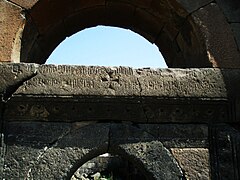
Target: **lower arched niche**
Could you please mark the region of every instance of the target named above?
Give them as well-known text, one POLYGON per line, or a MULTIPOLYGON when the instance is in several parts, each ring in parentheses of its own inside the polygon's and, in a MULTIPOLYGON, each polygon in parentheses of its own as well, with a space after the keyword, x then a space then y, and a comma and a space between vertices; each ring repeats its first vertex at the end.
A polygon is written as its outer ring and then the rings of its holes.
POLYGON ((79 124, 73 126, 69 133, 59 139, 58 143, 43 152, 38 158, 31 169, 30 176, 35 179, 71 179, 82 165, 83 165, 90 160, 104 153, 109 153, 122 158, 130 164, 134 166, 134 169, 141 173, 148 180, 173 179, 183 179, 183 174, 181 169, 169 150, 164 147, 162 143, 141 129, 130 124, 112 123, 98 123, 88 124, 83 126, 80 122, 79 124))
POLYGON ((127 159, 126 159, 121 156, 108 153, 105 153, 90 160, 83 164, 74 174, 71 178, 71 180, 93 180, 97 179, 108 180, 146 180, 148 179, 139 169, 136 165, 127 159))

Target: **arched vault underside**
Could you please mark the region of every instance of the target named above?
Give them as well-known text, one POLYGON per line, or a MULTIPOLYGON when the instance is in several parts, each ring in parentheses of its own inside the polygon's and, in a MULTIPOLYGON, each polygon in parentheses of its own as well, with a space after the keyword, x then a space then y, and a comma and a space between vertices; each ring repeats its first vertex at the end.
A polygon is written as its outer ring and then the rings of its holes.
POLYGON ((1 42, 4 46, 0 49, 0 61, 45 63, 46 60, 59 43, 69 36, 83 29, 100 25, 114 26, 129 29, 141 35, 151 42, 156 44, 162 53, 169 67, 222 67, 235 68, 240 66, 239 57, 239 35, 238 31, 239 23, 239 10, 235 9, 240 5, 235 1, 229 1, 224 3, 223 1, 201 0, 190 2, 182 0, 170 0, 166 1, 158 0, 129 0, 123 1, 105 0, 81 1, 73 0, 69 1, 59 0, 35 0, 33 1, 14 0, 10 1, 1 1, 1 17, 5 17, 2 23, 3 31, 0 32, 1 42))

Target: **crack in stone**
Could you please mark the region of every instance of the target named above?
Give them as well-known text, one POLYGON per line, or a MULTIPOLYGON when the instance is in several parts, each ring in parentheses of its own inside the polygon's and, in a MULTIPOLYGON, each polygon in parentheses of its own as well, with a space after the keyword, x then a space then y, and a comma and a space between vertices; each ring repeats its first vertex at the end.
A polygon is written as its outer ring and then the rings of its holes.
POLYGON ((107 152, 111 151, 110 150, 111 134, 111 129, 112 131, 111 124, 109 124, 108 133, 108 140, 107 144, 108 142, 107 147, 107 152))
MULTIPOLYGON (((149 122, 149 121, 148 117, 144 108, 144 103, 143 105, 142 99, 140 100, 139 101, 141 105, 142 110, 144 114, 146 121, 149 122)), ((142 96, 143 89, 141 83, 139 79, 139 77, 137 77, 137 81, 140 89, 139 94, 141 98, 142 96)))
POLYGON ((61 135, 55 140, 49 143, 47 147, 46 145, 41 151, 40 149, 39 154, 36 159, 36 160, 31 166, 27 172, 26 179, 29 180, 27 179, 32 179, 31 175, 32 169, 41 158, 51 149, 57 146, 59 141, 71 133, 73 128, 68 128, 65 132, 61 133, 63 134, 61 135))
POLYGON ((6 0, 6 2, 7 2, 15 6, 16 6, 21 9, 27 9, 21 6, 17 3, 14 2, 10 0, 6 0))

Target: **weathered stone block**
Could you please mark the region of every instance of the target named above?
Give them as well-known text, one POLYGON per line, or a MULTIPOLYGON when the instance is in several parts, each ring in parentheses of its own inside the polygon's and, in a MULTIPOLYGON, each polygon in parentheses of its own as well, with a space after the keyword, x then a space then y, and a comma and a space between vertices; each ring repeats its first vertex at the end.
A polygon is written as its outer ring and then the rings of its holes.
MULTIPOLYGON (((238 163, 240 159, 239 155, 240 153, 240 140, 239 127, 238 129, 234 129, 234 128, 226 124, 215 124, 210 127, 210 131, 212 135, 210 141, 210 147, 212 148, 211 152, 211 156, 213 157, 211 165, 212 174, 212 178, 215 179, 232 179, 237 180, 240 176, 239 168, 238 163)), ((236 128, 238 127, 237 125, 236 128)))
POLYGON ((8 148, 5 159, 4 172, 4 177, 12 179, 22 179, 26 178, 35 179, 64 179, 70 176, 80 164, 85 162, 89 158, 96 156, 107 151, 108 137, 109 129, 108 125, 97 124, 93 126, 89 126, 89 123, 76 123, 72 124, 58 123, 9 123, 9 130, 7 136, 7 142, 8 148))
POLYGON ((134 76, 134 70, 126 67, 114 68, 96 67, 72 66, 58 65, 60 66, 50 65, 44 65, 39 67, 37 77, 33 78, 27 82, 19 89, 17 93, 24 94, 39 94, 63 96, 83 95, 92 96, 90 95, 111 96, 137 96, 140 94, 140 90, 139 83, 136 76, 134 76))
POLYGON ((195 148, 199 147, 203 148, 203 147, 207 148, 209 144, 208 139, 208 126, 203 124, 141 124, 138 126, 145 131, 152 135, 163 143, 165 147, 170 148, 180 148, 195 147, 195 148))
POLYGON ((23 82, 29 79, 35 75, 37 71, 37 68, 38 66, 34 64, 0 64, 0 75, 1 73, 0 80, 0 85, 1 83, 0 90, 0 96, 2 96, 2 98, 6 100, 8 98, 17 90, 17 88, 23 84, 23 82))
POLYGON ((31 98, 26 101, 21 97, 17 98, 13 98, 9 100, 6 106, 5 116, 8 121, 20 121, 18 120, 26 121, 57 121, 72 122, 85 120, 94 121, 104 121, 108 120, 121 121, 128 121, 147 122, 147 120, 141 104, 140 102, 132 100, 128 98, 124 99, 116 98, 87 97, 77 98, 63 98, 65 97, 57 98, 31 98))
POLYGON ((216 0, 216 1, 219 6, 223 11, 226 17, 229 22, 240 22, 240 1, 238 0, 216 0))
POLYGON ((49 124, 37 123, 27 123, 20 122, 16 123, 8 123, 7 127, 9 128, 5 130, 7 149, 6 154, 4 158, 4 178, 19 179, 30 178, 32 169, 35 165, 37 161, 38 161, 48 148, 52 147, 55 143, 70 131, 71 125, 64 123, 59 124, 59 123, 52 124, 48 123, 49 124))
POLYGON ((191 15, 194 19, 195 22, 198 27, 197 28, 205 43, 206 50, 205 51, 208 55, 209 60, 212 64, 213 67, 230 68, 240 68, 240 54, 237 46, 230 26, 227 21, 225 17, 219 8, 216 3, 212 3, 200 9, 191 15), (213 17, 215 18, 208 18, 213 17))
POLYGON ((177 0, 177 2, 181 4, 186 10, 189 13, 193 13, 191 12, 195 11, 200 8, 214 1, 212 0, 197 0, 193 1, 185 0, 177 0))
MULTIPOLYGON (((19 6, 20 6, 25 9, 30 9, 40 0, 12 0, 10 1, 18 5, 19 6)), ((9 1, 11 0, 6 0, 9 1)))
POLYGON ((209 154, 209 150, 204 148, 182 148, 184 149, 176 148, 177 149, 172 148, 171 151, 173 155, 177 160, 183 170, 184 170, 186 179, 207 180, 211 179, 210 178, 210 165, 209 154))
POLYGON ((0 89, 5 98, 10 97, 13 92, 15 92, 6 106, 5 116, 10 121, 20 120, 24 121, 28 120, 53 121, 59 120, 69 122, 87 120, 107 120, 143 122, 157 123, 162 122, 194 122, 200 123, 217 122, 234 122, 237 120, 235 114, 232 114, 232 108, 236 107, 235 100, 240 88, 239 81, 240 70, 208 69, 133 69, 126 67, 110 68, 100 67, 66 66, 44 65, 37 67, 33 64, 28 65, 18 64, 1 65, 0 71, 5 75, 0 78, 3 85, 0 89))
POLYGON ((140 129, 131 125, 121 124, 112 124, 110 130, 110 141, 109 151, 118 154, 127 159, 135 163, 148 179, 181 179, 183 176, 183 174, 177 163, 168 150, 164 147, 160 141, 154 140, 155 138, 151 136, 151 135, 140 129))
MULTIPOLYGON (((225 80, 222 74, 225 70, 213 69, 161 69, 157 70, 147 69, 139 69, 135 70, 127 67, 112 68, 98 67, 70 66, 61 65, 57 66, 53 65, 43 65, 38 68, 37 76, 24 83, 24 85, 19 88, 15 94, 16 95, 20 94, 29 95, 68 96, 98 95, 103 96, 141 96, 176 97, 181 97, 216 98, 227 98, 227 90, 225 86, 225 80)), ((229 74, 227 70, 225 74, 229 74)), ((237 75, 239 73, 236 69, 237 75)))
POLYGON ((238 46, 239 52, 240 50, 240 22, 238 23, 232 23, 230 24, 232 28, 235 38, 236 42, 238 46))

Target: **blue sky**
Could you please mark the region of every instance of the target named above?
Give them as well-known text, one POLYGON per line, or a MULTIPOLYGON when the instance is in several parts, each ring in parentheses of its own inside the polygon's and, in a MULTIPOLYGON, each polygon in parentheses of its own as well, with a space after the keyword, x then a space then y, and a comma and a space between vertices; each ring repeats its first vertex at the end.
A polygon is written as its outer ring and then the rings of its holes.
POLYGON ((84 65, 114 66, 128 66, 136 68, 146 67, 159 68, 165 68, 167 67, 163 58, 157 47, 151 43, 141 36, 129 30, 120 28, 101 26, 92 28, 86 29, 75 34, 65 40, 56 48, 47 61, 48 64, 61 64, 84 65))

